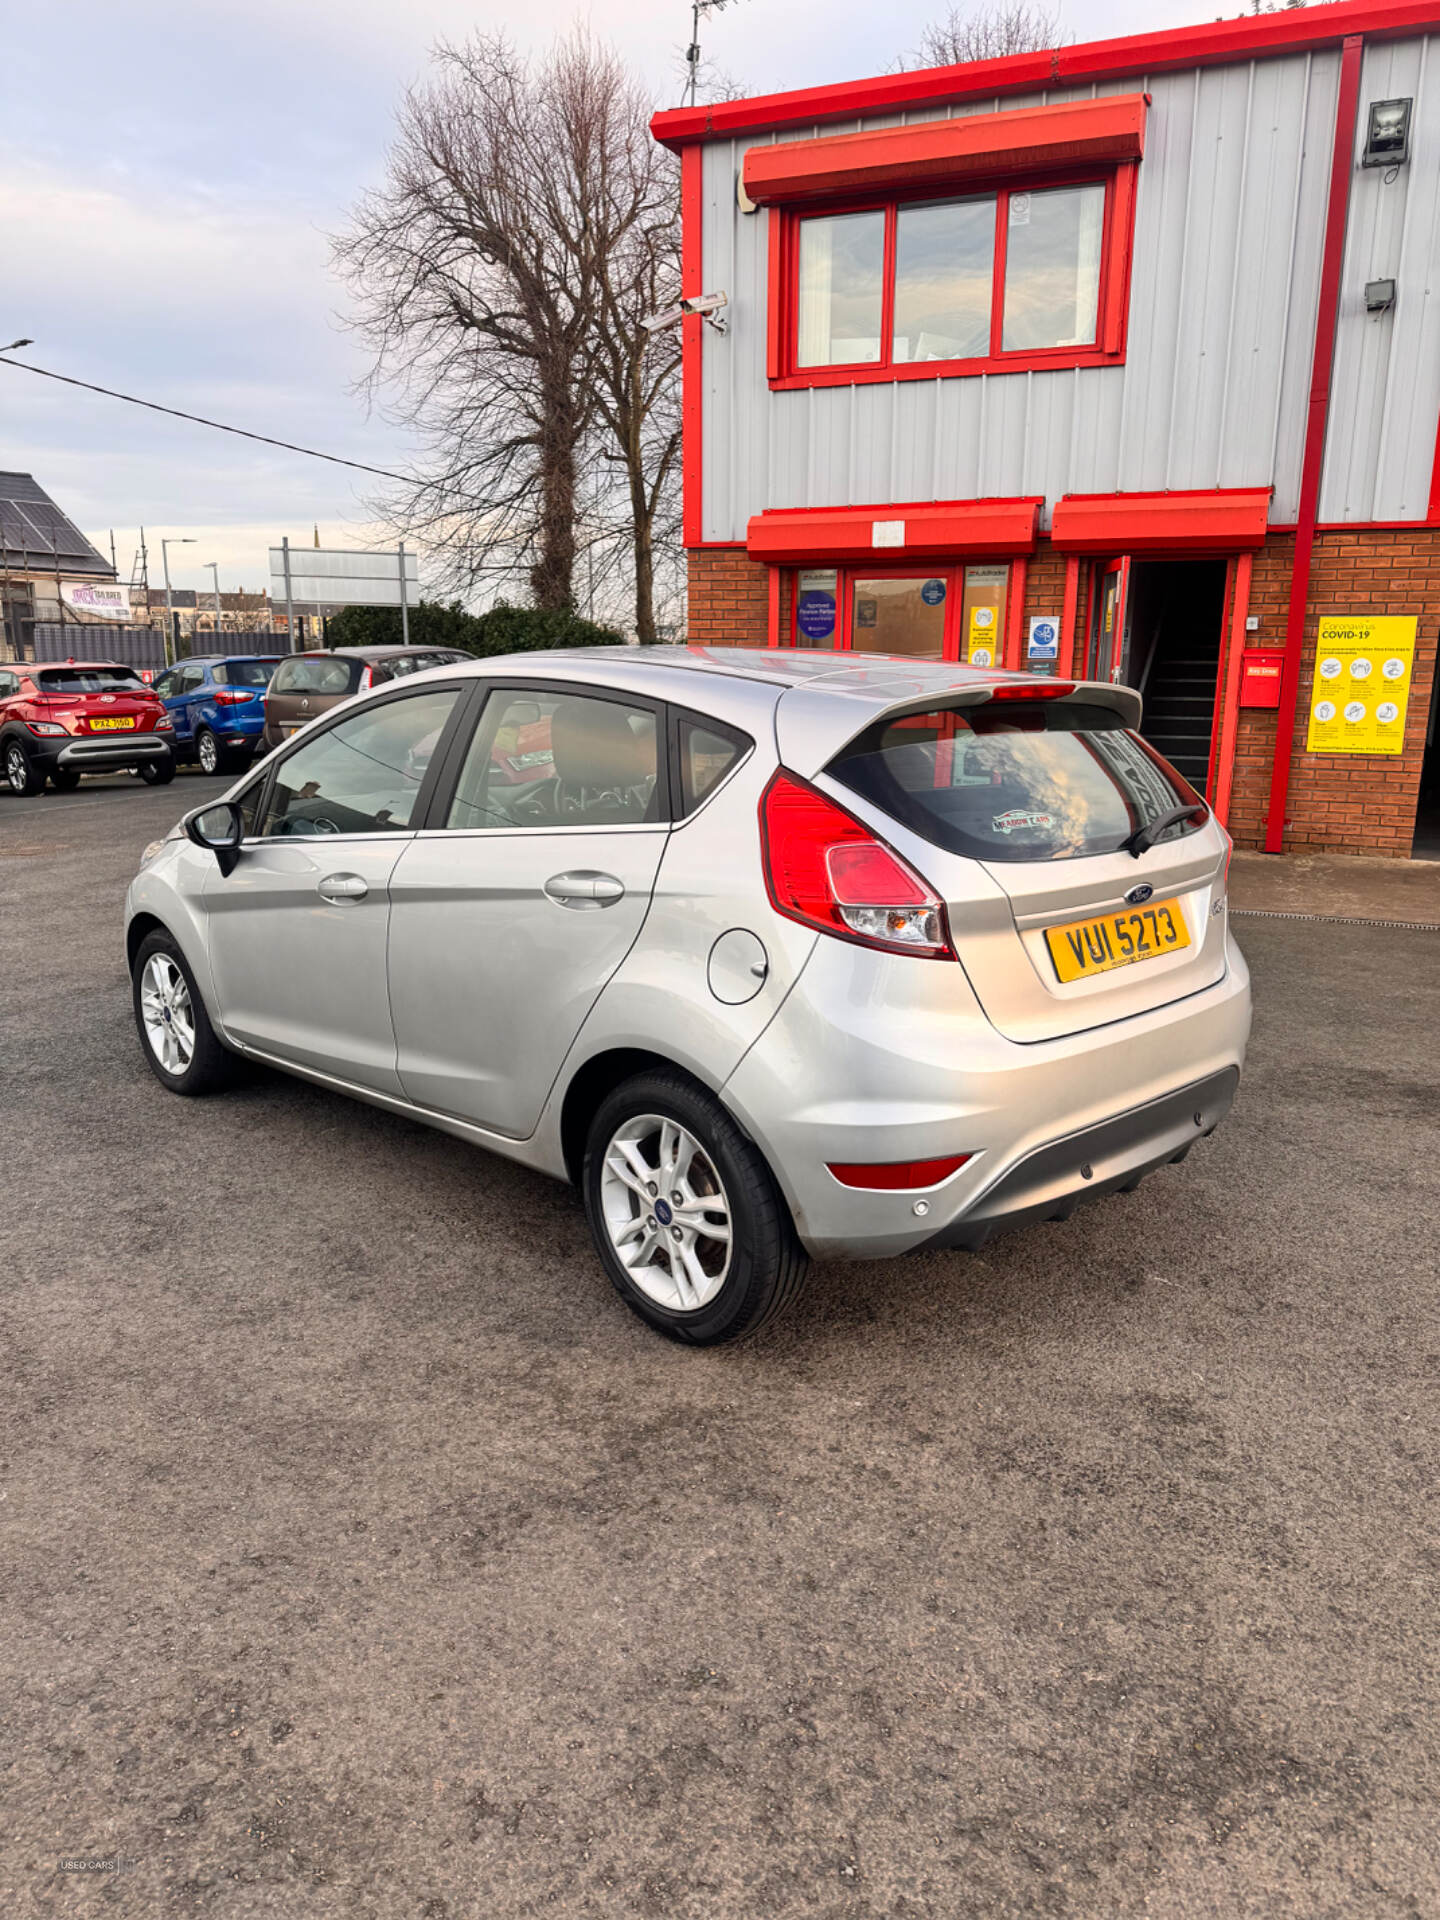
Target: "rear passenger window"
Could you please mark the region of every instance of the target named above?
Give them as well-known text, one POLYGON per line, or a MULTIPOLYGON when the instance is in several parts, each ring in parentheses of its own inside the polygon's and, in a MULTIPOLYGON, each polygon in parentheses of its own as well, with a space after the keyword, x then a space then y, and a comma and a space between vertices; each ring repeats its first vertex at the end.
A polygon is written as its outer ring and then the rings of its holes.
POLYGON ((448 689, 374 706, 331 728, 290 754, 279 766, 269 795, 263 837, 300 837, 407 830, 420 788, 458 694, 448 689))
POLYGON ((657 716, 653 711, 610 700, 568 694, 499 690, 490 694, 470 746, 445 823, 452 830, 638 824, 660 819, 657 716))
POLYGON ((679 724, 680 791, 680 815, 688 815, 702 803, 753 743, 741 735, 721 732, 698 722, 682 719, 679 724))

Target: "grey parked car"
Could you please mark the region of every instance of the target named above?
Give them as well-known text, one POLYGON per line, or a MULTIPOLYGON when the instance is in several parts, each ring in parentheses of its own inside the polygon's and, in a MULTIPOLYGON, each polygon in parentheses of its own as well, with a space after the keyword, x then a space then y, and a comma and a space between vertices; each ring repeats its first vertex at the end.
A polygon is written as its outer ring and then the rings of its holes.
POLYGON ((416 1118, 579 1185, 600 1256, 621 1297, 653 1326, 682 1341, 714 1344, 753 1329, 797 1291, 810 1255, 878 1257, 927 1248, 977 1248, 1002 1227, 1056 1217, 1182 1157, 1230 1108, 1250 1024, 1249 974, 1226 926, 1227 837, 1197 795, 1135 733, 1140 701, 1130 690, 896 658, 680 647, 553 652, 445 667, 359 697, 313 725, 148 851, 127 898, 127 942, 139 1036, 152 1070, 176 1093, 210 1092, 241 1054, 416 1118))

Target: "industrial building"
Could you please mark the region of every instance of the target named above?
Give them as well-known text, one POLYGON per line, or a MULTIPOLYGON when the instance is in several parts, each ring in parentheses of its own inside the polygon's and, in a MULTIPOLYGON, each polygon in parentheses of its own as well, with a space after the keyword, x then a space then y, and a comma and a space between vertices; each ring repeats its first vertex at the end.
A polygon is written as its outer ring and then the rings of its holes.
POLYGON ((684 319, 685 528, 692 640, 924 654, 1139 685, 1146 697, 1145 729, 1249 847, 1440 855, 1434 705, 1440 589, 1440 5, 1403 0, 1340 3, 658 114, 653 130, 681 156, 686 295, 725 294, 725 305, 684 319))

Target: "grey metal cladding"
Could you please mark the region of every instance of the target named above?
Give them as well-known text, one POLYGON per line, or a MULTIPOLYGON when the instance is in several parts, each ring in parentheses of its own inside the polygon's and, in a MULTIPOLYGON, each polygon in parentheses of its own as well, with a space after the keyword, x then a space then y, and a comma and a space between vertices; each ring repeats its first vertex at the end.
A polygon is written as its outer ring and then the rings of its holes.
MULTIPOLYGON (((1018 495, 1271 485, 1276 489, 1270 517, 1282 525, 1296 518, 1340 58, 1331 50, 979 103, 955 111, 975 112, 1145 89, 1153 96, 1138 187, 1126 363, 1122 366, 770 392, 765 378, 769 218, 736 211, 734 180, 749 138, 705 146, 704 283, 729 292, 730 335, 706 334, 703 352, 704 537, 743 541, 747 519, 762 508, 1018 495)), ((1384 472, 1371 490, 1398 517, 1397 491, 1413 493, 1422 465, 1427 488, 1440 383, 1440 315, 1423 291, 1421 263, 1409 288, 1404 261, 1381 247, 1365 254, 1374 272, 1347 268, 1342 361, 1353 396, 1374 376, 1360 361, 1364 278, 1395 273, 1402 283, 1395 316, 1381 319, 1430 360, 1422 394, 1397 378, 1392 420, 1369 426, 1371 467, 1384 472)), ((1440 190, 1436 91, 1417 82, 1416 152, 1405 188, 1417 210, 1403 226, 1416 263, 1434 257, 1440 190)), ((1367 58, 1367 91, 1409 91, 1400 79, 1425 65, 1419 41, 1375 49, 1367 58)), ((1357 187, 1356 204, 1396 191, 1375 171, 1357 187)), ((786 137, 899 123, 894 116, 790 133, 786 137)), ((1364 222, 1352 213, 1352 248, 1364 222)))
POLYGON ((1440 391, 1440 42, 1432 38, 1367 45, 1364 55, 1332 384, 1320 517, 1322 521, 1417 519, 1427 514, 1440 391), (1396 170, 1359 168, 1370 100, 1413 97, 1410 162, 1396 170), (1390 310, 1372 314, 1365 310, 1364 283, 1377 278, 1396 279, 1396 301, 1390 310))

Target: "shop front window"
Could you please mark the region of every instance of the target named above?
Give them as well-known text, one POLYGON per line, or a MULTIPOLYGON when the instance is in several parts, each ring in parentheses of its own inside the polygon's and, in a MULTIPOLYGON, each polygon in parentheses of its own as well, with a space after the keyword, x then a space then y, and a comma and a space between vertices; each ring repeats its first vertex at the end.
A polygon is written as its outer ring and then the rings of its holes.
POLYGON ((967 661, 983 668, 1002 663, 1010 577, 1009 562, 881 570, 872 566, 798 568, 789 577, 789 628, 782 629, 781 644, 796 647, 967 661))
POLYGON ((948 590, 946 576, 929 575, 921 577, 856 577, 853 584, 852 634, 852 651, 911 655, 938 659, 944 656, 948 590))

